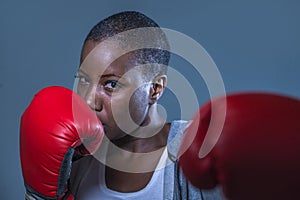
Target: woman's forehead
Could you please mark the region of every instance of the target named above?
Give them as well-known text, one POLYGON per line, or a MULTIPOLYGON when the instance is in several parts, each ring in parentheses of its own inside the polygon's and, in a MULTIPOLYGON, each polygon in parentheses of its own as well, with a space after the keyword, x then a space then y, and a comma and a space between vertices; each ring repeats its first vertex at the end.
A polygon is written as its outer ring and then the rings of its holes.
POLYGON ((129 71, 136 73, 137 72, 143 72, 144 74, 145 70, 140 70, 146 66, 137 64, 136 58, 126 51, 120 47, 116 41, 106 41, 99 44, 91 41, 87 41, 84 45, 82 52, 82 61, 80 67, 82 69, 85 71, 100 74, 98 73, 114 72, 118 72, 119 74, 123 74, 129 71))
POLYGON ((104 62, 104 61, 108 62, 112 62, 122 55, 126 51, 119 46, 117 42, 113 41, 104 41, 100 43, 98 43, 94 42, 89 40, 84 43, 81 55, 81 64, 86 61, 101 62, 99 61, 104 62))

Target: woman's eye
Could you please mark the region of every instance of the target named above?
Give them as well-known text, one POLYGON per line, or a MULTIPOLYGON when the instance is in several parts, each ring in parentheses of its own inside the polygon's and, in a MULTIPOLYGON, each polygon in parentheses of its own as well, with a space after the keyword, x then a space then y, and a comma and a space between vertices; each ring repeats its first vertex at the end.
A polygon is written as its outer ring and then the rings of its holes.
POLYGON ((106 81, 104 85, 104 87, 110 90, 115 90, 119 88, 120 86, 121 88, 121 84, 117 81, 111 80, 107 81, 106 81))
POLYGON ((78 75, 74 77, 77 79, 78 79, 78 83, 81 84, 89 84, 89 82, 87 78, 83 76, 78 75))

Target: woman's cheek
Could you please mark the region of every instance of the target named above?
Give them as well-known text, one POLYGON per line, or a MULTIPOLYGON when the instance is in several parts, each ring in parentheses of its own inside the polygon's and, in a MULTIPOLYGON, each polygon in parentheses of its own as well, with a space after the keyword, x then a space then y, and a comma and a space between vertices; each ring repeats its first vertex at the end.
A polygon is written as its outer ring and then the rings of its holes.
POLYGON ((129 110, 130 116, 135 123, 139 125, 144 121, 146 116, 147 116, 148 110, 148 98, 147 93, 143 90, 137 90, 132 96, 130 99, 129 104, 129 110))

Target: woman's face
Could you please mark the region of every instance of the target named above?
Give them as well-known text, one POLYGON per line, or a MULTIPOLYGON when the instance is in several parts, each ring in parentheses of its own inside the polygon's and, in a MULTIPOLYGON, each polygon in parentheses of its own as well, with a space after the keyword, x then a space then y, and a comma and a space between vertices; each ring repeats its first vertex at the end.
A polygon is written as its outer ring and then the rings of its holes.
POLYGON ((78 83, 77 88, 77 92, 95 112, 102 123, 107 137, 112 140, 118 139, 134 131, 137 127, 147 123, 148 119, 150 88, 151 84, 146 82, 143 77, 143 71, 134 66, 134 62, 130 62, 127 55, 120 56, 123 52, 116 42, 103 42, 99 44, 88 40, 83 47, 81 61, 81 65, 78 71, 77 78, 78 83))

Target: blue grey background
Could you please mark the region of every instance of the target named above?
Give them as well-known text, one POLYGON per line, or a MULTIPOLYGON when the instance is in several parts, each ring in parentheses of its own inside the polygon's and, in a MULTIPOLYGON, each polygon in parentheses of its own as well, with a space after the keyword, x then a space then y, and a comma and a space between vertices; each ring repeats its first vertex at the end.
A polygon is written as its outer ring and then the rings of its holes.
MULTIPOLYGON (((203 46, 214 60, 220 70, 227 92, 254 91, 270 91, 300 97, 299 75, 300 53, 300 22, 300 2, 296 0, 253 0, 249 1, 237 0, 212 0, 208 1, 200 0, 189 1, 175 0, 94 0, 83 1, 77 0, 54 1, 28 0, 0 0, 0 51, 1 135, 0 153, 2 151, 0 174, 0 199, 23 199, 24 190, 19 157, 19 128, 20 116, 36 92, 42 88, 51 85, 60 85, 73 88, 73 78, 79 63, 79 56, 83 39, 94 24, 107 16, 123 10, 134 10, 143 12, 154 19, 163 27, 179 31, 193 38, 203 46)), ((169 119, 177 118, 180 113, 176 100, 172 99, 175 95, 166 91, 167 96, 162 99, 162 104, 167 104, 168 108, 177 107, 167 115, 169 119)), ((203 82, 199 78, 194 80, 193 84, 199 82, 198 96, 200 104, 208 99, 207 91, 203 82)), ((172 66, 188 65, 184 59, 173 56, 172 66)), ((187 69, 187 74, 193 71, 187 69)))

